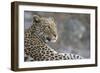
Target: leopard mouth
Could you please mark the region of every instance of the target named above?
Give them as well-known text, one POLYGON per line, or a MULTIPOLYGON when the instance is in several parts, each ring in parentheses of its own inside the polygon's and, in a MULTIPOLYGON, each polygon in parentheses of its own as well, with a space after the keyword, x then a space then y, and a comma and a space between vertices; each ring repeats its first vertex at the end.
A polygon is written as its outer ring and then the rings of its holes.
POLYGON ((46 39, 49 41, 51 41, 51 38, 47 37, 46 39))
POLYGON ((54 38, 46 37, 46 42, 54 42, 52 43, 56 42, 57 38, 53 37, 54 38))

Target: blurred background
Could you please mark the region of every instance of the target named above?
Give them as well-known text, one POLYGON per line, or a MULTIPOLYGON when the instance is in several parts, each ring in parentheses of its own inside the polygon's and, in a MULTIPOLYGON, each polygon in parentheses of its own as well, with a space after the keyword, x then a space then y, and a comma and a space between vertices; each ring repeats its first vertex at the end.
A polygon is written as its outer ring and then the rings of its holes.
POLYGON ((52 12, 47 12, 31 11, 24 11, 24 27, 26 31, 32 24, 32 16, 35 15, 39 15, 45 17, 54 17, 55 21, 56 25, 57 23, 58 38, 56 42, 57 43, 47 43, 47 44, 58 52, 63 53, 71 53, 80 55, 84 57, 85 58, 90 58, 90 14, 86 14, 72 13, 68 13, 52 12))

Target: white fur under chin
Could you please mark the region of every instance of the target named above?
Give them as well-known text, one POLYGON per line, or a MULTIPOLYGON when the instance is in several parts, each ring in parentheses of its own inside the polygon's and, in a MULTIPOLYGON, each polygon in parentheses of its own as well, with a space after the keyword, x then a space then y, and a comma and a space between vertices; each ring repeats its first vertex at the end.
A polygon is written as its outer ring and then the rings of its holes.
POLYGON ((51 42, 55 43, 56 41, 57 40, 52 40, 49 42, 51 42))

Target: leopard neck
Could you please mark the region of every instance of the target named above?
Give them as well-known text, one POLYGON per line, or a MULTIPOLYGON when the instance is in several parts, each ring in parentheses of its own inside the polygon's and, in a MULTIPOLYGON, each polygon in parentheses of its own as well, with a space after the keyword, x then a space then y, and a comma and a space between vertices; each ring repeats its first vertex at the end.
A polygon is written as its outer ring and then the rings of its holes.
POLYGON ((37 26, 33 25, 28 29, 27 33, 28 31, 30 34, 29 38, 31 36, 35 36, 41 41, 46 44, 46 43, 43 39, 45 38, 41 38, 41 36, 35 31, 39 31, 35 29, 37 28, 35 27, 37 26))

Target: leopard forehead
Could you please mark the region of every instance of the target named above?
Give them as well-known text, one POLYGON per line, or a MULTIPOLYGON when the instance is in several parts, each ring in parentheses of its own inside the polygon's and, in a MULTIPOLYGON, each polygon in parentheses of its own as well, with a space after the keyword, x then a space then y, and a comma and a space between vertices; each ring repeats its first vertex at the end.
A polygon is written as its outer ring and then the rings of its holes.
POLYGON ((58 28, 56 26, 56 24, 54 20, 53 17, 45 18, 47 17, 42 17, 41 19, 41 23, 43 26, 44 27, 51 27, 53 31, 54 30, 57 31, 54 29, 58 28))

